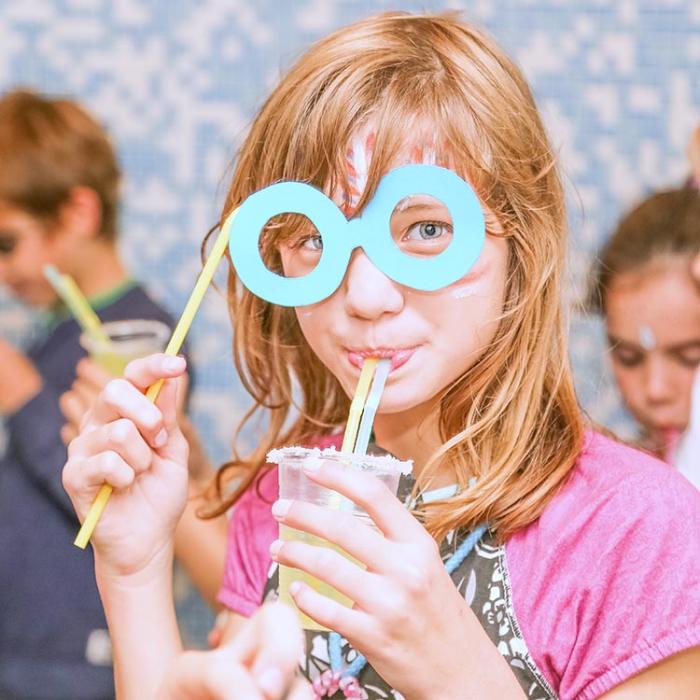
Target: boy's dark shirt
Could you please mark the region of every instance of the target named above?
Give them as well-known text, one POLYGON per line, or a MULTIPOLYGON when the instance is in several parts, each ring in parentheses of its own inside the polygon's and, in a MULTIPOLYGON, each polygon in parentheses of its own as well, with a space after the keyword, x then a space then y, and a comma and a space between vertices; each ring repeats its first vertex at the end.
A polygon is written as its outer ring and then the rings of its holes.
MULTIPOLYGON (((61 481, 61 472, 68 455, 59 434, 65 420, 58 406, 59 395, 70 388, 75 378, 75 365, 85 354, 78 341, 81 332, 75 320, 65 318, 27 352, 43 378, 42 391, 7 420, 8 439, 6 452, 0 459, 0 698, 39 698, 43 700, 100 700, 114 697, 112 666, 89 662, 86 656, 89 636, 93 633, 91 657, 99 661, 101 646, 105 638, 106 624, 95 582, 93 549, 80 550, 72 544, 79 523, 61 481)), ((143 288, 131 283, 97 312, 103 321, 131 319, 156 319, 173 326, 171 317, 147 295, 143 288)))

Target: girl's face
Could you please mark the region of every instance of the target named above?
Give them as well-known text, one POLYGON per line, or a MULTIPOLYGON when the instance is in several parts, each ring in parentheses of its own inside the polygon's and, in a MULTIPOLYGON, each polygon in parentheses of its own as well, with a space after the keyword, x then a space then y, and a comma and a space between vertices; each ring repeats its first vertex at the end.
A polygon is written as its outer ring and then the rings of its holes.
POLYGON ((663 446, 672 433, 686 429, 689 420, 691 388, 694 374, 700 362, 700 291, 689 272, 687 259, 678 259, 643 270, 620 274, 614 277, 606 296, 606 320, 613 370, 626 404, 657 446, 663 446))
MULTIPOLYGON (((447 287, 433 292, 418 291, 396 283, 375 267, 360 248, 354 251, 343 282, 333 295, 316 304, 296 308, 296 314, 305 338, 315 353, 339 381, 349 396, 354 394, 364 357, 389 357, 392 361, 392 369, 380 405, 382 413, 399 413, 427 404, 472 366, 493 339, 503 307, 507 262, 507 244, 504 238, 487 235, 482 254, 472 269, 461 279, 447 287)), ((452 234, 449 211, 438 201, 424 195, 408 197, 398 205, 391 222, 391 234, 399 246, 409 255, 424 256, 437 254, 448 245, 452 234)), ((315 229, 279 246, 285 276, 300 276, 312 270, 319 258, 322 243, 315 229)), ((349 215, 363 190, 362 175, 363 165, 356 157, 348 164, 354 191, 336 196, 336 201, 349 215)), ((415 158, 416 149, 412 148, 391 167, 431 159, 415 158)), ((500 226, 495 216, 485 209, 487 231, 496 232, 500 226)), ((365 152, 360 159, 366 163, 368 158, 365 152)))

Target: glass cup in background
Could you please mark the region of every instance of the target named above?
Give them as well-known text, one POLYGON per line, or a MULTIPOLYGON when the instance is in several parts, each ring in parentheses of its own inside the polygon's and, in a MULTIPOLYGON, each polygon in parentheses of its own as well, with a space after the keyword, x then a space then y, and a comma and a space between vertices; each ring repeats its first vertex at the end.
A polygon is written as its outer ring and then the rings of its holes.
POLYGON ((80 344, 101 367, 114 376, 122 376, 126 365, 134 359, 163 351, 170 337, 171 329, 164 323, 154 320, 135 319, 102 323, 102 328, 109 339, 108 343, 87 332, 82 333, 79 340, 80 344))
MULTIPOLYGON (((288 447, 271 451, 268 455, 268 462, 278 465, 280 498, 307 502, 333 510, 349 512, 359 521, 377 530, 376 526, 367 513, 353 502, 336 492, 320 485, 308 478, 302 469, 304 462, 311 457, 338 464, 346 468, 371 474, 383 481, 392 493, 397 494, 400 475, 411 471, 411 462, 403 462, 390 456, 359 455, 339 452, 332 448, 324 450, 295 447, 288 447)), ((288 590, 292 581, 301 581, 319 593, 347 607, 352 607, 353 601, 328 584, 300 570, 279 565, 279 601, 297 608, 288 590)), ((280 539, 298 541, 317 546, 332 548, 353 562, 359 563, 339 547, 319 537, 280 524, 280 539)), ((322 630, 326 629, 298 610, 300 624, 304 629, 322 630)))

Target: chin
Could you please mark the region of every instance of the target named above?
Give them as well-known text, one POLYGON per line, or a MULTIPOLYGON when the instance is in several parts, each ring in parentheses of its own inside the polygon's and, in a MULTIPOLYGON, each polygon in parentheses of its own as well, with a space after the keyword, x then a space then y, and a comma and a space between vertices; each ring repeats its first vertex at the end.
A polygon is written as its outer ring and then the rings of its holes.
POLYGON ((430 395, 421 391, 409 390, 403 388, 399 391, 393 391, 389 389, 385 392, 382 398, 379 409, 379 413, 386 415, 407 412, 427 404, 434 398, 434 394, 430 395))

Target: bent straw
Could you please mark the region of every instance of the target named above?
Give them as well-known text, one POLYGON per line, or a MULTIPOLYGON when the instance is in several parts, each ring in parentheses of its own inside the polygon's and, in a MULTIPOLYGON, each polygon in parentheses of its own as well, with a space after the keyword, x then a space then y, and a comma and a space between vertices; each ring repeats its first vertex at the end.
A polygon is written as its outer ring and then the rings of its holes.
POLYGON ((386 358, 379 360, 369 394, 365 403, 358 434, 356 442, 353 450, 354 454, 358 454, 362 455, 366 454, 374 420, 383 391, 391 369, 391 359, 386 358))
MULTIPOLYGON (((217 266, 227 247, 229 234, 230 226, 225 224, 222 228, 199 276, 187 303, 165 350, 166 355, 175 355, 179 352, 196 313, 210 284, 217 266)), ((75 545, 82 549, 86 547, 112 492, 112 486, 105 482, 101 487, 74 541, 75 545)), ((146 395, 149 400, 155 402, 164 382, 160 379, 147 390, 146 395)), ((233 220, 236 210, 227 218, 227 223, 233 220)))
POLYGON ((341 449, 342 452, 351 452, 356 440, 357 432, 360 420, 370 387, 378 362, 378 358, 366 358, 363 363, 360 377, 351 404, 347 423, 341 449))
POLYGON ((58 295, 68 308, 80 326, 97 340, 104 343, 109 343, 109 339, 103 329, 99 318, 71 276, 66 274, 62 274, 52 265, 44 265, 43 273, 58 295))

